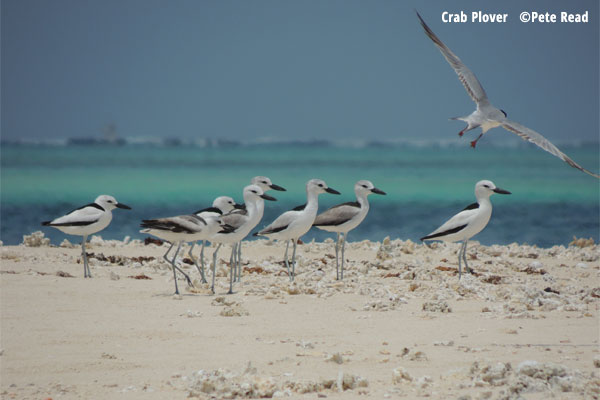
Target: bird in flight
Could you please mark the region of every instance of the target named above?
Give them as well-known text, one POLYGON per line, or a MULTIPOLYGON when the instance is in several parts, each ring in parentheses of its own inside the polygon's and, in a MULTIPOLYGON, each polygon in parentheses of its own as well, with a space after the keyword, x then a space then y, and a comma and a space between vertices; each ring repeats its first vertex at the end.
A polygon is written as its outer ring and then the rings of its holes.
POLYGON ((427 35, 435 44, 450 65, 455 71, 470 97, 476 103, 477 109, 468 116, 451 118, 451 119, 465 121, 468 125, 459 132, 459 136, 470 130, 481 127, 482 133, 470 144, 474 149, 478 140, 490 129, 501 126, 505 129, 536 145, 564 161, 571 166, 599 179, 600 175, 594 173, 582 167, 561 151, 543 136, 537 132, 518 123, 507 119, 507 113, 495 107, 490 103, 486 93, 476 76, 433 32, 417 12, 421 24, 427 35))

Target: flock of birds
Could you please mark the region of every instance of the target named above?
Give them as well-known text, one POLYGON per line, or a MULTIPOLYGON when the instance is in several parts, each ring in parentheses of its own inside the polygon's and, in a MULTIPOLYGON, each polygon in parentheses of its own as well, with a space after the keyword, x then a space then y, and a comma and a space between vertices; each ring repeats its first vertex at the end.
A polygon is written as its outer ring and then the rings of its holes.
MULTIPOLYGON (((217 258, 218 251, 223 244, 231 244, 229 293, 233 292, 233 282, 241 279, 241 254, 242 242, 259 223, 263 216, 265 200, 272 201, 277 200, 265 193, 270 190, 285 191, 283 187, 273 184, 269 178, 261 176, 252 179, 250 184, 243 189, 244 205, 238 205, 231 197, 223 196, 215 198, 212 206, 188 215, 142 220, 141 232, 153 235, 172 244, 163 257, 173 268, 176 295, 180 293, 177 284, 177 271, 192 285, 191 279, 175 262, 183 243, 192 242, 189 254, 200 274, 203 283, 207 283, 205 271, 204 250, 207 240, 218 245, 213 253, 211 289, 214 293, 217 258), (194 243, 201 241, 200 266, 192 253, 194 243), (169 259, 169 254, 176 245, 175 253, 169 259)), ((383 191, 377 188, 368 180, 359 180, 354 187, 356 201, 339 204, 318 215, 318 196, 322 193, 341 194, 319 179, 311 179, 306 183, 307 203, 284 213, 254 235, 286 242, 284 260, 291 282, 295 276, 297 240, 313 226, 338 235, 335 242, 336 264, 336 279, 343 279, 344 267, 344 251, 347 234, 364 220, 369 210, 368 195, 373 193, 384 195, 383 191), (291 261, 288 257, 290 241, 293 245, 291 261), (338 258, 341 246, 341 264, 338 258)), ((507 114, 490 103, 485 91, 474 74, 433 32, 417 12, 418 17, 427 36, 431 39, 454 70, 477 107, 469 116, 451 118, 466 122, 467 126, 459 132, 459 136, 481 126, 482 132, 470 145, 475 148, 478 140, 489 130, 500 126, 561 159, 571 166, 597 178, 600 176, 580 166, 540 134, 518 123, 507 119, 507 114)), ((493 212, 490 197, 493 193, 510 194, 507 190, 498 188, 490 180, 481 180, 475 186, 476 202, 468 206, 421 240, 438 240, 463 243, 458 254, 460 280, 463 261, 468 272, 472 271, 467 265, 466 250, 468 240, 485 228, 493 212)), ((84 277, 91 277, 85 247, 86 237, 105 228, 111 221, 113 208, 131 209, 111 196, 101 195, 95 201, 43 225, 56 228, 68 234, 82 236, 82 254, 84 262, 84 277)))
MULTIPOLYGON (((268 177, 256 176, 243 190, 244 204, 238 204, 229 196, 218 196, 211 206, 189 214, 170 217, 142 220, 140 232, 155 236, 171 244, 163 257, 172 267, 175 285, 175 294, 179 294, 177 272, 183 275, 189 285, 193 286, 192 280, 177 264, 177 256, 183 243, 192 243, 189 254, 200 274, 202 283, 208 283, 205 272, 204 250, 207 241, 217 245, 212 257, 212 278, 211 289, 214 294, 218 250, 224 244, 231 244, 229 284, 229 293, 233 293, 233 282, 241 280, 241 243, 260 222, 264 212, 265 200, 272 201, 277 199, 265 193, 271 190, 286 191, 283 187, 273 184, 268 177), (192 252, 194 245, 198 241, 202 242, 199 265, 192 252), (176 245, 175 253, 169 259, 169 254, 176 245)), ((294 281, 298 239, 313 227, 338 234, 335 243, 336 265, 336 280, 343 279, 345 256, 344 252, 347 235, 364 220, 369 210, 368 195, 373 194, 386 195, 384 191, 377 188, 369 180, 359 180, 354 186, 356 201, 337 204, 318 215, 318 196, 323 193, 340 194, 337 190, 331 188, 322 179, 311 179, 306 184, 307 203, 283 213, 270 224, 253 234, 286 242, 284 261, 290 281, 294 281), (291 260, 288 256, 290 241, 293 246, 291 260), (341 263, 339 256, 341 246, 341 263)), ((482 180, 475 185, 476 202, 468 206, 430 234, 425 236, 421 240, 463 241, 459 255, 459 280, 462 272, 461 258, 466 268, 470 272, 466 259, 466 248, 468 240, 485 228, 491 216, 492 206, 489 198, 493 193, 510 194, 510 192, 496 187, 492 181, 482 180)), ((69 234, 83 236, 82 249, 84 264, 84 277, 91 277, 85 247, 87 236, 103 229, 111 222, 113 208, 131 209, 127 205, 117 202, 113 196, 101 195, 92 203, 79 208, 52 221, 42 222, 46 226, 51 226, 69 234)))

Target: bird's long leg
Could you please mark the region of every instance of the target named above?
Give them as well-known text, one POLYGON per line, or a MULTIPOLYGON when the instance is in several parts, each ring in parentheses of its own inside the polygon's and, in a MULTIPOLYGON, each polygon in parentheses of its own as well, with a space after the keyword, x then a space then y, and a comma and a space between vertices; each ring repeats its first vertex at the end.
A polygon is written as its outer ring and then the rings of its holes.
POLYGON ((338 232, 336 236, 335 250, 336 256, 336 280, 339 280, 339 261, 338 259, 339 247, 340 233, 338 232))
POLYGON ((292 277, 290 270, 288 258, 289 240, 286 240, 286 248, 284 256, 284 262, 286 266, 288 274, 288 276, 291 282, 293 280, 292 277))
POLYGON ((467 259, 466 255, 467 245, 468 240, 465 240, 464 245, 463 255, 463 259, 465 264, 465 271, 472 274, 473 273, 473 269, 468 266, 467 259))
POLYGON ((91 274, 89 270, 89 268, 85 245, 87 239, 87 235, 83 235, 82 246, 82 255, 84 263, 84 278, 91 278, 91 274))
POLYGON ((293 244, 292 263, 292 281, 294 280, 295 276, 295 266, 296 262, 295 258, 296 254, 297 242, 298 238, 297 240, 296 238, 291 240, 293 240, 293 244))
POLYGON ((179 242, 179 244, 171 262, 171 263, 175 269, 181 273, 185 278, 187 282, 188 286, 192 287, 194 286, 189 276, 180 268, 176 265, 176 258, 179 251, 183 242, 179 242))
POLYGON ((475 140, 470 142, 471 147, 474 148, 475 148, 478 141, 483 135, 483 133, 481 133, 475 140))
POLYGON ((212 274, 212 279, 211 290, 214 295, 215 292, 214 288, 215 284, 216 268, 217 258, 217 254, 222 244, 223 243, 219 243, 217 247, 213 253, 213 257, 212 274))
POLYGON ((237 281, 240 282, 241 282, 242 269, 241 256, 241 252, 242 242, 241 240, 238 244, 237 251, 237 281))
POLYGON ((230 285, 229 289, 228 294, 233 294, 233 290, 232 289, 233 285, 234 277, 236 273, 236 263, 237 247, 237 243, 236 243, 232 245, 232 249, 230 257, 230 285))
MULTIPOLYGON (((204 241, 203 239, 202 243, 200 255, 200 258, 203 272, 205 270, 205 266, 204 251, 206 243, 205 239, 204 241)), ((205 283, 204 281, 203 283, 205 283)))
POLYGON ((195 242, 192 242, 188 254, 194 263, 201 276, 201 282, 203 283, 207 283, 205 276, 204 267, 203 263, 201 268, 200 266, 199 266, 197 261, 198 260, 194 258, 192 251, 195 245, 195 242))
POLYGON ((169 252, 170 252, 174 245, 174 243, 171 243, 171 245, 167 251, 163 256, 163 258, 166 262, 170 264, 170 261, 167 256, 168 256, 169 252))
POLYGON ((342 249, 341 253, 342 253, 341 272, 341 280, 343 280, 344 269, 345 255, 345 245, 346 241, 347 233, 343 233, 345 234, 342 234, 342 249))
MULTIPOLYGON (((170 262, 173 268, 174 279, 175 287, 175 294, 178 295, 179 295, 177 280, 176 270, 177 268, 175 264, 175 260, 178 253, 180 249, 182 242, 179 242, 178 246, 175 252, 175 254, 173 258, 170 262)), ((165 256, 166 258, 166 253, 165 256)))
POLYGON ((458 254, 459 267, 458 268, 459 280, 461 279, 462 269, 461 261, 463 248, 464 248, 464 241, 460 248, 458 254))

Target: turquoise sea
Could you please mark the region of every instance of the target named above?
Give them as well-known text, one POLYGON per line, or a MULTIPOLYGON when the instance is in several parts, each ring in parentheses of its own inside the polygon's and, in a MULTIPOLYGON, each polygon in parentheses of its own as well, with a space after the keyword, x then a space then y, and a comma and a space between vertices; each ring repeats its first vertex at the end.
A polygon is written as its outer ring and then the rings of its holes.
MULTIPOLYGON (((482 141, 476 150, 469 148, 467 140, 446 146, 376 143, 354 146, 324 142, 290 143, 223 144, 203 147, 192 143, 141 143, 118 145, 60 145, 3 143, 1 151, 1 240, 6 244, 19 244, 23 235, 41 229, 57 245, 66 236, 57 230, 40 226, 41 221, 52 219, 93 200, 98 194, 112 194, 120 201, 133 207, 132 211, 114 210, 112 224, 99 234, 105 239, 144 238, 138 231, 140 219, 189 213, 208 206, 217 195, 229 195, 241 202, 241 190, 254 175, 267 175, 275 183, 287 188, 288 192, 272 192, 279 201, 267 204, 264 218, 259 227, 267 224, 285 210, 305 202, 304 183, 311 178, 322 178, 342 196, 320 195, 320 209, 354 199, 353 186, 358 179, 369 179, 379 188, 387 192, 387 196, 370 195, 371 209, 364 223, 349 234, 349 240, 380 240, 386 237, 415 240, 432 231, 452 215, 474 201, 473 186, 480 179, 491 179, 497 186, 512 191, 511 196, 493 195, 494 209, 492 219, 486 229, 474 238, 485 244, 527 243, 547 247, 557 244, 568 244, 574 236, 599 238, 599 180, 570 167, 560 160, 526 143, 512 147, 499 147, 482 141)), ((598 172, 600 160, 598 143, 568 147, 561 146, 562 150, 588 169, 598 172)), ((303 239, 325 239, 329 234, 313 229, 303 239)), ((68 237, 72 242, 79 242, 78 238, 68 237)))

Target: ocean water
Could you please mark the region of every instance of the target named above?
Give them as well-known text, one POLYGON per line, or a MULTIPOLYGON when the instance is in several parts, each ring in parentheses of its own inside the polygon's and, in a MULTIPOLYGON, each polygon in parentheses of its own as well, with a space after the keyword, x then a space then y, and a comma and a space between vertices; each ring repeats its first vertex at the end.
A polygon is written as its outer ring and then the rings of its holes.
MULTIPOLYGON (((347 146, 323 142, 313 143, 230 144, 216 147, 188 144, 168 146, 148 143, 126 144, 121 146, 95 145, 2 144, 1 149, 1 225, 0 238, 6 244, 19 244, 25 234, 41 229, 57 245, 66 237, 73 242, 80 241, 54 229, 40 226, 41 221, 52 219, 93 200, 98 194, 111 194, 134 210, 114 210, 112 224, 99 234, 105 239, 140 238, 139 223, 141 219, 189 213, 208 206, 217 195, 230 195, 240 202, 242 189, 254 175, 267 175, 275 183, 287 188, 287 192, 271 192, 279 201, 267 203, 261 227, 271 222, 279 213, 305 202, 305 181, 319 177, 343 194, 339 196, 324 194, 320 196, 320 210, 337 203, 354 200, 353 185, 358 179, 369 179, 379 188, 387 192, 386 196, 370 195, 371 209, 364 223, 349 234, 349 240, 381 240, 386 237, 416 240, 435 229, 448 218, 475 200, 473 192, 474 184, 480 179, 490 179, 499 187, 510 190, 513 195, 493 195, 494 212, 487 228, 474 238, 485 244, 529 243, 544 247, 569 243, 573 237, 593 237, 598 243, 600 213, 598 180, 570 167, 558 159, 526 143, 512 147, 500 147, 481 143, 476 150, 470 149, 466 140, 451 146, 405 145, 386 143, 357 146, 347 146)), ((560 148, 591 171, 599 171, 600 153, 596 144, 560 148)), ((332 235, 313 229, 302 238, 306 241, 313 239, 321 240, 332 235)))

